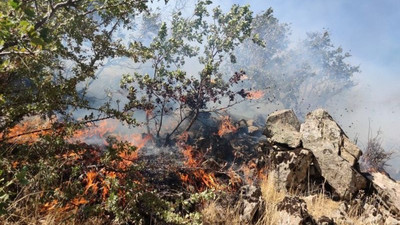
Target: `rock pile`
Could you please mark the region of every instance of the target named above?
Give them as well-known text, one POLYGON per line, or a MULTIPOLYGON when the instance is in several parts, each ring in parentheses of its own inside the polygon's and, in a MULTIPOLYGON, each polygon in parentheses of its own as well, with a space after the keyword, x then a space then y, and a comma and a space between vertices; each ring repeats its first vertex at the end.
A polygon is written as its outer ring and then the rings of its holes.
MULTIPOLYGON (((342 201, 344 205, 359 201, 360 207, 359 214, 365 216, 372 224, 400 224, 399 216, 400 208, 400 185, 385 175, 379 173, 365 174, 360 172, 358 161, 363 152, 349 139, 341 128, 325 110, 318 109, 307 114, 305 121, 301 124, 292 110, 283 110, 275 112, 269 115, 264 133, 267 138, 267 142, 263 144, 265 156, 269 161, 270 169, 269 176, 273 178, 276 189, 288 192, 303 193, 303 195, 311 195, 322 190, 329 193, 331 198, 336 201, 342 201), (375 199, 375 204, 367 203, 366 199, 375 199), (384 221, 392 221, 389 223, 384 221)), ((287 224, 319 224, 320 218, 311 219, 304 201, 300 201, 297 197, 293 198, 288 198, 278 206, 285 208, 284 213, 294 212, 293 217, 298 218, 287 224), (295 200, 300 203, 298 207, 287 207, 295 200)), ((323 224, 331 224, 332 218, 324 217, 322 221, 329 221, 323 224)), ((342 217, 347 212, 342 212, 342 217)))
POLYGON ((339 196, 342 199, 349 199, 356 194, 358 190, 366 188, 367 181, 365 177, 360 174, 358 167, 358 160, 363 152, 354 144, 348 138, 340 127, 324 109, 317 109, 306 116, 305 122, 301 124, 292 110, 284 110, 278 111, 270 115, 267 120, 267 125, 264 133, 267 137, 269 142, 274 144, 273 163, 278 181, 280 187, 303 187, 309 172, 309 168, 314 167, 339 196))

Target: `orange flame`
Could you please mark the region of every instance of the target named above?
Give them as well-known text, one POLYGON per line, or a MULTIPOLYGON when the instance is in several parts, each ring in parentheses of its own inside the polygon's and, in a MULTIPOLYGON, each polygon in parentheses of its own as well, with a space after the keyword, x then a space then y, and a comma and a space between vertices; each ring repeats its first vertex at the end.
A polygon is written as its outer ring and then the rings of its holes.
POLYGON ((223 116, 222 122, 219 129, 218 134, 221 137, 226 134, 229 133, 233 133, 237 131, 237 127, 236 127, 232 124, 229 116, 225 116, 224 118, 223 116))
POLYGON ((94 181, 97 176, 97 172, 93 171, 89 171, 89 173, 88 171, 86 175, 87 177, 87 184, 85 188, 85 192, 83 193, 87 194, 88 191, 91 187, 94 194, 95 193, 96 193, 98 189, 97 183, 94 183, 94 181))
POLYGON ((251 91, 247 92, 247 96, 246 97, 247 99, 251 99, 256 100, 254 99, 259 99, 264 96, 265 93, 263 91, 259 90, 255 91, 251 91))
POLYGON ((4 133, 0 133, 0 139, 12 138, 6 141, 19 144, 32 144, 38 140, 41 135, 51 134, 50 128, 55 121, 55 117, 51 119, 43 119, 38 116, 29 117, 24 119, 18 124, 13 127, 14 128, 9 129, 9 132, 6 136, 4 133))

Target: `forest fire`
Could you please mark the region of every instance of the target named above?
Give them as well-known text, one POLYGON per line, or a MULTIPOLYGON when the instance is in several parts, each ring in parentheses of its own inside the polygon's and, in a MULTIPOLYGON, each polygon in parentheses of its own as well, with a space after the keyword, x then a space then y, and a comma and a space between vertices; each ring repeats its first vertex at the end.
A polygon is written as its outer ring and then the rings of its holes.
POLYGON ((41 135, 51 134, 51 125, 55 122, 55 118, 51 119, 43 119, 39 116, 30 117, 25 119, 13 127, 8 131, 7 136, 0 132, 0 140, 6 140, 11 143, 26 144, 32 144, 38 140, 41 135))

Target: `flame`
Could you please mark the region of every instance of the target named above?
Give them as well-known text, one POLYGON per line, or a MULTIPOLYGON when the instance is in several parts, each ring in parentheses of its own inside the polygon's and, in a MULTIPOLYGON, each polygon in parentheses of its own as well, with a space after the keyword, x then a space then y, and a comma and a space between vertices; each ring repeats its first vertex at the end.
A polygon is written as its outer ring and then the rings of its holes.
POLYGON ((226 134, 229 133, 233 133, 237 131, 237 127, 236 127, 232 124, 229 116, 225 116, 224 118, 223 116, 222 122, 219 129, 218 134, 221 137, 226 134))
POLYGON ((264 96, 265 93, 264 92, 260 90, 255 90, 257 91, 250 91, 245 94, 247 94, 246 98, 249 99, 254 99, 252 100, 259 99, 264 96))
POLYGON ((103 144, 106 145, 105 137, 107 137, 107 135, 112 133, 116 130, 117 126, 117 121, 115 120, 107 119, 109 120, 104 120, 100 121, 97 125, 93 124, 89 124, 86 129, 76 130, 73 135, 69 140, 71 141, 75 141, 84 142, 89 139, 92 138, 97 137, 103 140, 103 144))
POLYGON ((181 173, 179 174, 180 176, 181 181, 185 182, 183 183, 188 183, 189 181, 189 175, 187 174, 183 174, 181 173))
POLYGON ((41 209, 40 207, 40 212, 42 213, 54 210, 55 208, 56 210, 56 205, 58 204, 58 200, 53 200, 51 201, 46 203, 42 205, 41 209))
POLYGON ((83 193, 87 194, 88 191, 91 187, 94 194, 95 193, 96 193, 98 189, 97 183, 94 183, 94 179, 95 180, 97 176, 97 172, 93 171, 89 171, 89 173, 88 171, 86 175, 87 177, 87 184, 85 188, 85 192, 83 193))
POLYGON ((198 158, 200 159, 196 159, 193 153, 193 146, 186 144, 189 137, 187 131, 178 137, 178 141, 177 146, 181 149, 182 153, 186 159, 184 165, 188 167, 193 169, 190 175, 188 174, 184 174, 180 173, 179 175, 182 182, 186 184, 192 184, 193 186, 197 186, 200 191, 204 190, 205 188, 222 189, 222 188, 218 183, 214 173, 213 172, 207 173, 204 169, 198 168, 202 160, 202 156, 198 158))
POLYGON ((138 159, 138 156, 139 150, 143 148, 149 140, 152 140, 152 135, 146 135, 143 139, 141 135, 137 134, 133 134, 131 135, 122 137, 121 139, 123 140, 127 140, 131 145, 136 147, 136 151, 130 151, 127 149, 121 152, 119 155, 122 159, 122 161, 118 164, 118 168, 123 169, 123 170, 127 168, 132 165, 134 161, 138 159))
POLYGON ((200 178, 206 187, 211 188, 219 189, 219 185, 216 181, 216 179, 214 173, 206 173, 204 170, 200 169, 201 170, 194 171, 194 173, 195 177, 200 178))
POLYGON ((43 119, 38 116, 33 116, 24 119, 18 124, 13 127, 9 131, 6 136, 4 133, 0 133, 0 140, 10 138, 12 138, 6 141, 10 143, 25 144, 32 144, 37 141, 40 137, 42 135, 50 134, 51 132, 50 128, 51 128, 53 123, 55 122, 56 118, 54 117, 50 119, 43 119))
POLYGON ((186 159, 187 159, 184 163, 184 165, 191 167, 197 167, 198 163, 195 159, 192 152, 193 148, 194 147, 187 145, 189 146, 185 146, 183 151, 182 152, 186 159))

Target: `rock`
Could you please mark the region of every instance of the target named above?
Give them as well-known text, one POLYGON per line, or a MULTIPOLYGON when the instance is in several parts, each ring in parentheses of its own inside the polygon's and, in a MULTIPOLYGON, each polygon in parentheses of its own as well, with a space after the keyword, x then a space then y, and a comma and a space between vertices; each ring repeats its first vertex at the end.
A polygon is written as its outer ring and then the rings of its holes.
POLYGON ((305 122, 301 125, 300 131, 301 135, 301 140, 304 148, 311 150, 315 157, 317 162, 317 166, 320 170, 321 174, 334 189, 341 198, 350 199, 357 191, 366 187, 367 182, 365 178, 353 167, 357 162, 362 152, 353 144, 349 141, 347 137, 339 126, 325 110, 321 109, 318 109, 308 114, 307 114, 305 122))
POLYGON ((320 225, 335 225, 335 223, 333 219, 325 216, 321 216, 317 221, 317 224, 320 225))
POLYGON ((300 143, 301 137, 299 132, 300 128, 300 123, 298 119, 292 110, 281 110, 273 113, 268 116, 266 126, 264 133, 271 142, 274 143, 286 145, 292 148, 296 148, 300 146, 301 142, 300 143))
POLYGON ((319 109, 307 114, 305 123, 301 125, 301 129, 300 130, 304 148, 313 149, 327 149, 331 150, 335 154, 339 155, 347 161, 353 166, 359 159, 362 154, 362 152, 356 145, 351 142, 340 127, 326 111, 322 109, 319 109))
POLYGON ((379 199, 389 211, 393 214, 400 216, 400 184, 387 176, 383 174, 378 172, 375 172, 368 175, 367 176, 368 180, 370 180, 373 186, 376 191, 379 198, 379 199))
POLYGON ((264 206, 263 201, 261 195, 261 189, 258 187, 251 185, 246 185, 240 188, 240 196, 238 206, 238 210, 240 222, 240 224, 253 224, 257 222, 261 216, 264 210, 264 206))
POLYGON ((279 224, 295 225, 316 224, 314 220, 308 212, 307 207, 305 201, 301 199, 298 197, 290 197, 286 196, 281 202, 277 204, 277 209, 280 213, 280 219, 279 224))
POLYGON ((273 170, 271 172, 277 190, 283 190, 302 191, 306 190, 307 186, 307 180, 308 170, 313 159, 313 154, 309 150, 303 149, 296 149, 292 151, 275 151, 271 153, 271 161, 273 170))
POLYGON ((383 224, 384 220, 382 215, 377 208, 367 203, 363 205, 363 209, 364 211, 360 217, 361 220, 366 224, 383 224))

